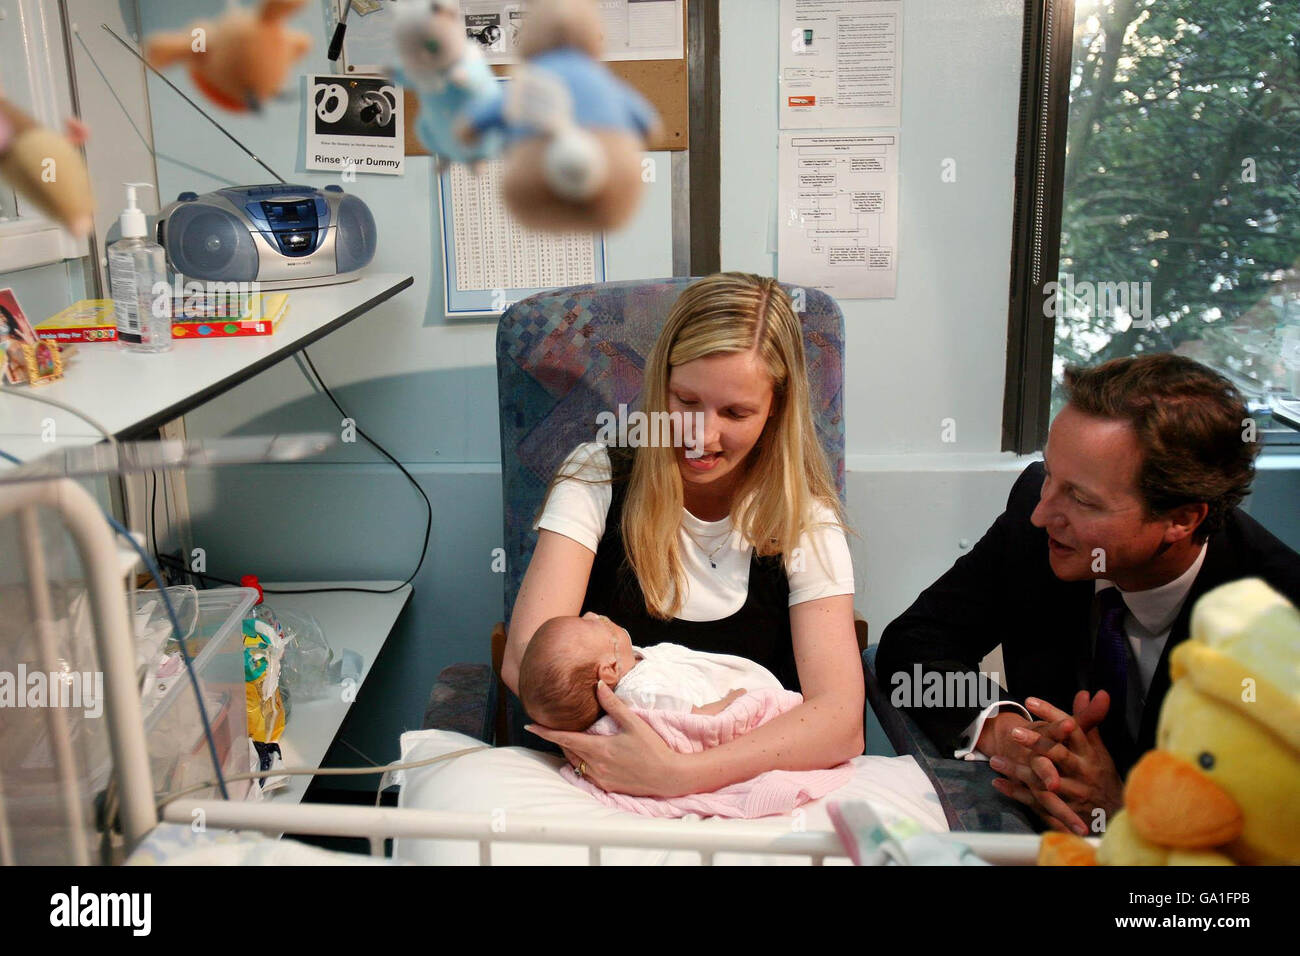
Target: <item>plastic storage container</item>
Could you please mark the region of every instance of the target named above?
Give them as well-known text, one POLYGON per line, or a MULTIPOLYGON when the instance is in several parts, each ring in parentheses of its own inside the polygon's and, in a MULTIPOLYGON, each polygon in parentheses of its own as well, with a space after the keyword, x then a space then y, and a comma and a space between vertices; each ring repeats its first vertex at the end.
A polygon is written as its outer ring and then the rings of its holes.
MULTIPOLYGON (((175 608, 183 630, 192 628, 187 641, 224 776, 250 771, 245 698, 241 623, 258 595, 250 588, 223 588, 193 593, 175 608)), ((12 737, 5 742, 3 791, 18 863, 56 864, 69 862, 69 821, 50 742, 48 713, 40 710, 10 711, 7 716, 23 718, 27 723, 8 727, 11 732, 25 734, 26 745, 12 737)), ((182 663, 179 674, 141 702, 153 787, 159 796, 215 779, 193 686, 182 663)), ((70 740, 81 809, 78 820, 97 863, 95 821, 113 770, 103 706, 98 715, 65 708, 62 713, 70 740)), ((65 646, 70 668, 92 668, 94 657, 86 627, 70 612, 65 646)), ((155 590, 136 593, 136 614, 143 619, 142 604, 154 603, 144 630, 152 631, 168 616, 155 590)), ((239 781, 226 785, 230 800, 245 799, 251 782, 239 781)), ((191 795, 197 799, 220 797, 215 787, 191 795)), ((163 650, 174 650, 177 642, 170 637, 163 650)))
MULTIPOLYGON (((244 684, 242 623, 258 594, 250 588, 225 588, 197 592, 198 622, 187 642, 224 775, 250 771, 244 684)), ((148 704, 144 720, 154 788, 160 794, 181 790, 215 778, 192 683, 183 667, 156 700, 148 704)), ((244 799, 251 782, 239 781, 228 785, 227 792, 231 800, 244 799)), ((220 796, 217 788, 193 794, 196 799, 220 796)), ((166 618, 166 611, 159 601, 154 614, 166 618)), ((172 640, 167 649, 176 647, 172 640)))

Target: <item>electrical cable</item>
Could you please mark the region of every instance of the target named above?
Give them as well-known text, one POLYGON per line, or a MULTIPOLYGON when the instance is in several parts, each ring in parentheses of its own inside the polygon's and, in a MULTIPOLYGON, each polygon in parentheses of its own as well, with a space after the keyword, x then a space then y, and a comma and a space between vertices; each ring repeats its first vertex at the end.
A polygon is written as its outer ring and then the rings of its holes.
MULTIPOLYGON (((191 657, 187 646, 188 634, 182 630, 161 571, 148 553, 121 523, 109 513, 100 509, 106 522, 131 545, 146 567, 157 586, 169 619, 195 694, 197 706, 216 777, 216 782, 223 799, 229 799, 212 731, 191 657)), ((116 442, 108 432, 100 426, 96 425, 111 440, 116 448, 116 442)), ((61 406, 77 414, 82 414, 67 406, 61 406)), ((95 424, 93 420, 82 415, 85 420, 95 424)), ((17 461, 13 456, 6 453, 6 457, 17 461)), ((52 403, 49 399, 40 399, 52 403)))
POLYGON ((107 24, 102 23, 101 27, 108 32, 154 74, 175 92, 222 133, 233 142, 247 155, 270 173, 282 185, 286 180, 206 112, 191 98, 182 91, 169 79, 149 62, 147 58, 143 55, 107 24))
MULTIPOLYGON (((477 751, 491 748, 490 743, 467 748, 419 761, 390 763, 382 766, 345 768, 277 768, 230 775, 224 775, 216 749, 214 737, 202 698, 192 660, 186 645, 187 635, 183 635, 175 609, 171 601, 161 570, 148 553, 112 515, 103 512, 104 517, 111 527, 128 541, 144 563, 156 584, 165 607, 193 687, 216 779, 162 796, 156 804, 159 816, 166 805, 187 795, 216 787, 224 800, 230 800, 227 784, 239 781, 263 779, 269 776, 343 776, 382 775, 375 802, 377 807, 382 797, 384 775, 397 771, 416 769, 459 757, 477 751)), ((119 795, 111 780, 105 799, 107 831, 116 815, 119 795)), ((75 409, 58 403, 62 407, 96 425, 115 446, 115 441, 107 430, 75 409)), ((0 449, 0 456, 20 466, 23 461, 0 449)), ((389 454, 366 435, 365 437, 385 455, 389 454)), ((429 508, 429 520, 431 525, 431 506, 426 495, 425 500, 429 508)), ((414 483, 414 479, 402 468, 403 473, 414 483)), ((364 590, 360 589, 319 589, 324 590, 364 590)), ((407 584, 419 570, 418 565, 407 584)), ((212 576, 189 572, 205 578, 212 576)), ((426 529, 426 548, 429 530, 426 529)), ((342 411, 335 400, 335 407, 342 411)), ((322 388, 327 388, 321 379, 322 388)))
MULTIPOLYGON (((191 659, 161 570, 148 553, 115 518, 104 511, 104 517, 117 532, 125 537, 142 560, 158 587, 179 645, 195 693, 216 778, 215 783, 224 799, 229 799, 226 782, 248 779, 260 779, 272 774, 266 770, 227 777, 223 775, 214 740, 191 659)), ((381 445, 358 426, 356 432, 398 468, 420 495, 426 506, 426 525, 419 559, 415 568, 401 585, 384 590, 344 587, 291 590, 263 588, 263 592, 280 594, 354 592, 358 593, 391 594, 410 584, 418 574, 424 563, 432 528, 432 505, 424 490, 406 468, 381 445)), ((484 745, 409 765, 395 764, 380 768, 299 768, 274 771, 275 775, 354 775, 380 773, 428 765, 488 746, 484 745)), ((47 397, 7 391, 20 397, 57 407, 78 417, 95 427, 112 446, 115 460, 119 459, 117 439, 99 422, 77 408, 47 397)), ((304 348, 301 353, 317 382, 336 409, 345 419, 350 418, 324 381, 304 348)), ((211 782, 171 795, 168 799, 210 788, 215 784, 211 782)), ((235 584, 210 575, 189 571, 200 578, 216 580, 228 584, 235 584)), ((0 453, 18 465, 22 461, 7 453, 0 453)), ((155 475, 154 492, 156 496, 157 484, 155 475)), ((150 515, 155 506, 151 500, 150 515)))
POLYGON ((118 533, 126 538, 143 562, 156 583, 174 631, 194 692, 216 778, 216 783, 223 799, 229 799, 225 781, 210 724, 193 664, 187 645, 187 638, 182 630, 161 572, 151 556, 115 518, 105 512, 105 519, 118 533))
POLYGON ((157 542, 156 525, 156 503, 158 483, 158 472, 152 470, 152 489, 150 495, 150 503, 146 523, 149 533, 149 538, 152 548, 152 552, 155 556, 160 553, 157 542))
MULTIPOLYGON (((0 394, 11 397, 15 397, 51 406, 69 413, 90 425, 103 435, 112 448, 114 460, 117 461, 119 451, 117 438, 99 421, 81 410, 64 402, 42 395, 16 388, 3 389, 0 394)), ((21 463, 18 459, 6 454, 7 458, 17 463, 21 463)))
MULTIPOLYGON (((492 749, 491 744, 484 744, 417 761, 404 763, 400 762, 374 767, 340 768, 276 768, 231 775, 224 778, 229 782, 285 775, 290 776, 355 776, 379 774, 415 769, 448 760, 481 750, 492 749)), ((161 796, 156 806, 160 812, 168 804, 190 794, 211 788, 213 784, 209 781, 161 796)))
MULTIPOLYGON (((302 589, 286 589, 262 587, 263 593, 276 594, 348 593, 381 594, 395 593, 412 582, 423 566, 431 536, 432 520, 432 505, 427 495, 413 475, 385 448, 358 426, 355 431, 398 468, 420 495, 426 505, 426 523, 419 559, 415 568, 401 584, 389 589, 376 589, 345 586, 302 589)), ((304 348, 300 353, 310 369, 311 375, 303 371, 310 384, 318 385, 343 418, 351 419, 325 382, 304 348)), ((176 567, 184 573, 199 579, 236 587, 243 586, 238 582, 186 568, 183 562, 176 562, 176 567)), ((175 560, 160 554, 158 559, 164 563, 175 560)), ((155 545, 155 555, 159 551, 155 545)))
MULTIPOLYGON (((90 425, 102 435, 110 446, 112 453, 112 462, 120 464, 121 459, 118 439, 100 421, 78 408, 47 396, 16 388, 4 389, 0 394, 15 397, 60 409, 80 419, 90 425)), ((130 483, 124 481, 122 485, 125 498, 124 505, 128 522, 136 509, 130 483)))
MULTIPOLYGON (((382 590, 350 587, 335 587, 304 589, 281 589, 263 588, 264 593, 279 594, 300 594, 345 592, 379 594, 392 594, 410 584, 418 574, 426 557, 432 526, 432 505, 425 491, 405 467, 379 443, 357 426, 355 431, 398 468, 424 500, 427 513, 425 530, 419 559, 415 568, 407 578, 396 587, 382 590)), ((305 348, 300 353, 307 363, 318 384, 343 418, 353 420, 343 408, 324 381, 305 348)))

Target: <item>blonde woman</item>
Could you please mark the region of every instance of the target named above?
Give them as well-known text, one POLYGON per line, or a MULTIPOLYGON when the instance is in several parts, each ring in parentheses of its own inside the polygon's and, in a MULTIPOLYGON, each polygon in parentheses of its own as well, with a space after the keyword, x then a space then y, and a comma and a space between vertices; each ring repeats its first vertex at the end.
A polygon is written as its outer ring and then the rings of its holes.
POLYGON ((698 650, 744 656, 770 669, 787 688, 803 693, 804 703, 741 738, 698 754, 676 754, 602 684, 596 689, 601 706, 618 720, 623 732, 608 738, 536 728, 534 732, 560 746, 571 763, 602 789, 635 795, 670 796, 711 791, 774 769, 803 770, 831 767, 863 753, 864 684, 853 624, 853 574, 838 497, 813 426, 800 324, 788 297, 774 279, 729 272, 693 282, 677 300, 646 365, 640 411, 698 414, 704 431, 691 442, 703 457, 684 447, 613 448, 592 441, 576 448, 556 472, 540 513, 538 541, 513 610, 501 677, 517 694, 520 663, 530 637, 550 618, 585 613, 604 615, 628 630, 637 647, 672 642, 698 650))

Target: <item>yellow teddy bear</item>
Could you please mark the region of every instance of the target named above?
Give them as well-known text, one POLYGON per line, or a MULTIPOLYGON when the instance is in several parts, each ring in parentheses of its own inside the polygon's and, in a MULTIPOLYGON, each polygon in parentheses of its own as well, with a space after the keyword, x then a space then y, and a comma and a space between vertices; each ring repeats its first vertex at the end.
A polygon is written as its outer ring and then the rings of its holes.
POLYGON ((1156 746, 1133 767, 1125 786, 1125 808, 1110 821, 1094 857, 1091 845, 1072 835, 1046 833, 1040 846, 1039 865, 1169 865, 1300 864, 1300 612, 1260 579, 1246 579, 1219 587, 1204 596, 1193 610, 1190 637, 1170 654, 1172 686, 1162 705, 1156 746))

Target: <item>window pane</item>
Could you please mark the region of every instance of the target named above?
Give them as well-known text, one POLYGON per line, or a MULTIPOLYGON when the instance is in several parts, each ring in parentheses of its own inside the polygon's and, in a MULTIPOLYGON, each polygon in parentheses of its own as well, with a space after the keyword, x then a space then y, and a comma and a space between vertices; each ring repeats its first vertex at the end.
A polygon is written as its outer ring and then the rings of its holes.
POLYGON ((1228 374, 1253 404, 1300 389, 1300 38, 1300 3, 1285 0, 1077 0, 1057 303, 1053 413, 1062 402, 1060 383, 1064 367, 1148 351, 1177 351, 1228 374))

